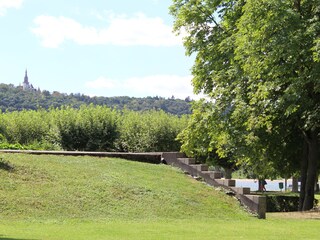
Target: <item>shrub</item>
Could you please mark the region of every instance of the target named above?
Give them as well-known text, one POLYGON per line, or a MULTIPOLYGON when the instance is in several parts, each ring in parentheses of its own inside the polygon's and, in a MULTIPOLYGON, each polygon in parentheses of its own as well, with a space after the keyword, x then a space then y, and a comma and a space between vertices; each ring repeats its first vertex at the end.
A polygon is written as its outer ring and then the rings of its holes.
POLYGON ((36 142, 42 142, 47 136, 50 132, 50 122, 48 118, 48 112, 44 110, 40 110, 36 111, 32 110, 26 110, 19 112, 17 111, 13 112, 1 113, 1 125, 0 129, 2 136, 2 142, 7 142, 11 144, 15 144, 18 143, 22 145, 30 145, 36 142))
POLYGON ((298 211, 299 202, 299 198, 298 196, 294 196, 274 195, 268 195, 267 198, 267 212, 283 212, 298 211))
POLYGON ((187 124, 187 116, 180 117, 166 113, 162 111, 155 111, 137 112, 125 110, 121 112, 116 110, 111 109, 105 106, 83 105, 78 110, 68 106, 57 109, 52 108, 48 111, 40 109, 36 111, 32 110, 27 111, 0 113, 0 148, 5 149, 57 150, 102 151, 122 151, 128 152, 180 151, 180 144, 176 139, 177 136, 187 124))
POLYGON ((179 151, 181 145, 176 139, 178 134, 187 124, 187 117, 179 117, 164 113, 163 111, 155 111, 137 112, 125 110, 123 113, 119 122, 119 126, 120 136, 117 142, 117 146, 120 151, 137 152, 149 152, 172 151, 179 151))
POLYGON ((69 107, 65 107, 60 110, 55 110, 55 116, 57 128, 59 133, 62 147, 66 150, 94 151, 103 150, 111 151, 114 150, 114 143, 118 136, 117 123, 118 115, 116 111, 104 106, 95 106, 92 105, 88 106, 81 106, 80 109, 74 109, 69 107))

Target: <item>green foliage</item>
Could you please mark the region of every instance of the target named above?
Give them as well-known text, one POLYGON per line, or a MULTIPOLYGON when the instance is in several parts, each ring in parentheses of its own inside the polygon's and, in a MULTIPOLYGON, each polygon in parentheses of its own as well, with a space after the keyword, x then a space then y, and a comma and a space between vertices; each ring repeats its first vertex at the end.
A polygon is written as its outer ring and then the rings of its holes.
POLYGON ((185 100, 170 98, 154 97, 138 98, 122 96, 124 97, 91 97, 81 94, 66 94, 55 91, 51 93, 47 90, 31 92, 22 90, 22 87, 15 87, 14 85, 0 84, 0 108, 3 112, 8 111, 35 110, 39 108, 47 109, 54 108, 59 108, 63 106, 71 106, 74 108, 78 108, 82 105, 88 105, 92 104, 102 106, 107 106, 111 108, 124 109, 124 108, 136 111, 158 110, 162 110, 168 113, 181 116, 182 115, 191 113, 190 106, 191 99, 188 96, 185 100))
POLYGON ((184 44, 188 54, 196 53, 196 60, 193 69, 194 78, 193 83, 196 92, 203 91, 211 97, 214 104, 214 111, 206 107, 203 121, 211 115, 212 125, 220 129, 210 128, 210 140, 204 142, 203 147, 211 150, 213 144, 220 156, 235 155, 240 163, 255 168, 259 174, 273 174, 274 170, 282 170, 280 174, 293 174, 297 169, 298 156, 302 155, 304 136, 319 135, 319 105, 320 93, 319 89, 320 65, 313 58, 319 36, 319 8, 315 1, 298 1, 294 4, 290 1, 241 1, 192 1, 175 0, 170 10, 175 19, 175 29, 178 31, 183 29, 187 31, 184 44), (267 172, 258 166, 266 166, 267 172))
POLYGON ((82 105, 77 109, 70 107, 63 107, 59 109, 52 108, 47 111, 41 109, 37 111, 33 110, 27 111, 28 110, 0 113, 0 149, 10 149, 57 150, 61 149, 68 150, 93 151, 132 151, 136 152, 157 151, 178 151, 180 148, 180 144, 176 139, 177 135, 187 125, 187 116, 180 117, 155 110, 143 112, 137 112, 126 110, 122 112, 103 106, 96 106, 92 105, 82 105))
POLYGON ((60 135, 62 148, 68 150, 95 151, 110 151, 114 149, 114 141, 117 139, 118 135, 117 125, 118 115, 116 111, 106 107, 89 105, 91 106, 81 106, 80 109, 75 109, 68 107, 52 112, 55 116, 58 131, 60 135))
POLYGON ((220 166, 227 169, 231 169, 235 170, 237 168, 236 164, 239 157, 233 149, 234 147, 232 140, 229 137, 224 130, 223 125, 218 123, 219 116, 215 108, 215 105, 204 100, 202 100, 193 103, 193 113, 189 120, 188 125, 178 136, 178 140, 182 143, 181 151, 185 153, 189 156, 193 157, 200 161, 216 166, 220 166))
POLYGON ((179 117, 167 114, 162 111, 150 111, 141 113, 130 111, 123 111, 121 119, 119 123, 120 137, 118 141, 118 148, 123 151, 136 152, 145 152, 168 151, 179 151, 180 145, 176 138, 179 132, 183 129, 187 122, 186 117, 179 117))
POLYGON ((209 147, 211 139, 210 140, 211 126, 208 125, 214 122, 208 121, 208 115, 204 108, 205 108, 205 104, 200 101, 194 103, 193 108, 193 113, 188 123, 188 126, 179 134, 177 139, 182 142, 181 150, 189 156, 194 157, 208 156, 210 151, 209 147))
POLYGON ((274 195, 267 195, 267 212, 289 212, 298 211, 299 201, 299 196, 294 196, 274 195))
POLYGON ((26 150, 24 146, 18 143, 14 144, 11 144, 6 142, 1 142, 0 145, 0 149, 4 149, 17 150, 26 150))
POLYGON ((58 145, 53 144, 49 142, 43 141, 41 142, 35 142, 31 144, 25 145, 23 145, 19 143, 12 143, 4 142, 0 143, 0 149, 7 150, 61 150, 61 147, 58 145))
MULTIPOLYGON (((267 212, 291 212, 298 211, 299 201, 299 196, 296 194, 267 194, 267 212)), ((319 199, 315 199, 314 205, 317 206, 319 201, 317 200, 319 199)))
POLYGON ((2 134, 8 142, 13 143, 19 143, 23 145, 27 145, 31 144, 35 142, 41 142, 45 140, 45 136, 50 132, 50 127, 49 122, 48 115, 46 111, 40 109, 40 110, 36 111, 32 110, 31 111, 13 112, 4 113, 0 114, 1 124, 0 122, 2 134))
POLYGON ((197 55, 192 71, 194 76, 193 83, 195 91, 207 93, 214 104, 214 110, 206 109, 214 122, 213 126, 218 126, 219 131, 211 128, 210 140, 204 142, 202 147, 211 150, 214 143, 217 152, 221 157, 228 156, 236 157, 238 163, 254 170, 257 175, 272 176, 276 174, 286 176, 295 174, 299 168, 299 157, 305 167, 301 174, 304 178, 301 192, 305 192, 304 209, 312 209, 313 199, 313 186, 317 176, 317 169, 320 164, 320 135, 320 73, 319 50, 320 16, 319 1, 312 0, 300 1, 260 0, 215 1, 205 0, 174 0, 170 10, 175 19, 175 30, 186 32, 184 43, 187 53, 197 55))

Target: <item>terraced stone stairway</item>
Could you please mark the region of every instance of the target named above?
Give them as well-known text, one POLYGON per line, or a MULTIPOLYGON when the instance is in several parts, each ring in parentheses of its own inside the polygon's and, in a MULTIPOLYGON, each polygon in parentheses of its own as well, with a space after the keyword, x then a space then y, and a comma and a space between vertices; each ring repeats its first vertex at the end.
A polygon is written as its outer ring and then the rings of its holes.
POLYGON ((196 164, 196 162, 194 158, 177 158, 177 160, 194 168, 203 174, 207 175, 212 179, 216 181, 218 186, 222 185, 228 187, 229 187, 235 192, 241 194, 249 194, 251 193, 250 188, 244 187, 236 187, 236 180, 230 179, 222 179, 222 173, 218 171, 209 171, 209 168, 207 164, 196 164))
POLYGON ((207 164, 197 164, 195 159, 185 157, 185 155, 181 153, 163 153, 162 156, 163 161, 168 164, 180 168, 185 172, 196 178, 200 178, 208 184, 215 187, 220 187, 224 189, 227 193, 233 195, 245 206, 251 211, 257 214, 259 218, 265 218, 266 214, 266 196, 256 195, 252 194, 250 188, 244 187, 236 187, 236 180, 232 179, 228 179, 222 178, 222 173, 218 171, 209 171, 209 168, 207 164))

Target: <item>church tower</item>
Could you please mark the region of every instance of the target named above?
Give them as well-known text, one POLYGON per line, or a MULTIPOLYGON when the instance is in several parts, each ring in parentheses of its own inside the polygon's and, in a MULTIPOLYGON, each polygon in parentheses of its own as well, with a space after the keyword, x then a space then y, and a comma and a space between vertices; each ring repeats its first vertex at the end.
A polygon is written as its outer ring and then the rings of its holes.
POLYGON ((33 85, 29 83, 27 72, 27 68, 25 71, 25 75, 23 83, 23 90, 32 91, 36 91, 36 90, 33 86, 33 85))
POLYGON ((28 79, 27 72, 27 68, 25 71, 24 83, 29 84, 28 79))
POLYGON ((26 68, 25 73, 24 80, 22 86, 23 90, 28 91, 35 91, 33 92, 39 91, 40 93, 40 91, 39 87, 38 90, 34 88, 32 84, 30 83, 29 82, 27 71, 27 70, 26 68))
POLYGON ((23 90, 29 90, 30 89, 30 85, 28 80, 27 69, 25 71, 25 75, 23 85, 23 90))

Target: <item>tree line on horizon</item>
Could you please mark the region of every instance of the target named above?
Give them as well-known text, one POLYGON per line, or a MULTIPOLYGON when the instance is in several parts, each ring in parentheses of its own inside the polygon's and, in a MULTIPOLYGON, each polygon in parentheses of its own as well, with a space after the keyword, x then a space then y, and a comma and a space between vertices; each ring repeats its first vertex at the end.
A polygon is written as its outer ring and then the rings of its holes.
POLYGON ((183 100, 174 98, 174 95, 170 98, 164 98, 159 96, 139 98, 126 96, 108 97, 97 96, 93 97, 78 93, 67 94, 56 91, 50 92, 46 90, 30 91, 24 91, 21 86, 15 86, 11 84, 6 84, 0 83, 0 108, 2 112, 10 111, 32 110, 36 110, 40 108, 47 109, 51 107, 72 106, 70 107, 78 108, 82 105, 87 105, 91 104, 103 106, 107 106, 111 108, 122 109, 128 109, 136 111, 159 110, 172 114, 180 116, 186 114, 191 114, 191 104, 192 100, 188 96, 183 100))

